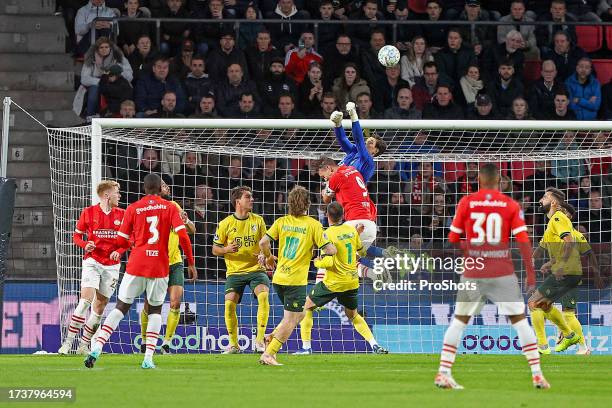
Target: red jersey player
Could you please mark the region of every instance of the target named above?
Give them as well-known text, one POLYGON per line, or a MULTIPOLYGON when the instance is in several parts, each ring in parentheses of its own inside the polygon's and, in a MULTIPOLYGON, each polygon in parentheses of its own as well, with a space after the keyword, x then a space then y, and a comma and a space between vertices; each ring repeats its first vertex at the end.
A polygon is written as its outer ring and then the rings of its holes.
POLYGON ((103 347, 133 303, 135 298, 145 292, 149 307, 146 337, 146 350, 142 368, 155 368, 152 359, 161 327, 161 308, 167 291, 169 270, 168 243, 171 228, 178 234, 180 246, 187 258, 190 277, 196 275, 191 243, 177 208, 173 203, 160 197, 161 191, 161 177, 156 174, 148 174, 144 179, 144 190, 146 194, 142 199, 128 206, 117 239, 120 246, 125 248, 129 247, 131 238, 134 243, 123 279, 120 286, 116 308, 110 312, 101 327, 101 332, 85 361, 85 366, 91 368, 99 357, 103 347))
POLYGON ((104 180, 97 185, 97 194, 101 203, 86 208, 82 211, 73 236, 73 242, 85 250, 82 265, 81 294, 79 302, 72 315, 66 337, 57 353, 64 355, 69 353, 75 338, 83 326, 83 332, 79 342, 79 353, 88 354, 91 340, 99 325, 105 308, 116 287, 119 277, 120 259, 125 249, 118 246, 116 238, 125 211, 117 207, 120 198, 119 185, 116 181, 104 180), (91 306, 91 312, 86 322, 86 313, 91 306), (82 238, 87 235, 87 242, 82 238))
POLYGON ((444 336, 439 370, 434 382, 437 387, 459 389, 463 388, 452 377, 451 370, 463 332, 471 317, 479 313, 487 299, 498 305, 498 314, 508 316, 518 335, 523 352, 531 368, 533 383, 536 388, 550 388, 541 371, 535 335, 524 314, 525 306, 520 287, 512 265, 509 241, 511 234, 519 244, 527 272, 527 282, 530 289, 536 284, 531 254, 531 246, 523 216, 518 203, 498 190, 499 180, 499 169, 493 164, 485 164, 479 171, 480 190, 461 199, 458 205, 449 236, 449 241, 456 244, 460 242, 461 235, 465 234, 465 241, 461 241, 465 254, 465 269, 457 295, 457 301, 454 317, 444 336))

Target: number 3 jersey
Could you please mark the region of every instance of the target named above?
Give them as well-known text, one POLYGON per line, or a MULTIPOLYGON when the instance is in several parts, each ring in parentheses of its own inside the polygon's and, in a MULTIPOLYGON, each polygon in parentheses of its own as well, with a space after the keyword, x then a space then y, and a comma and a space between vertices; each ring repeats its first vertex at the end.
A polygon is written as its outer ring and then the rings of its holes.
POLYGON ((248 217, 244 219, 237 218, 234 214, 227 217, 220 222, 218 226, 213 240, 213 244, 220 247, 224 247, 232 243, 236 243, 238 248, 237 252, 233 253, 226 253, 224 256, 226 267, 226 275, 265 271, 264 268, 259 265, 257 257, 260 251, 259 246, 259 242, 266 232, 266 226, 262 217, 253 213, 249 213, 248 217))
POLYGON ((132 238, 134 244, 127 263, 126 274, 151 278, 159 278, 168 276, 169 271, 168 243, 171 229, 177 232, 185 227, 177 208, 173 203, 155 195, 146 195, 145 197, 127 207, 118 235, 126 239, 132 238))
POLYGON ((510 275, 514 273, 514 268, 511 257, 510 237, 527 230, 523 213, 518 203, 508 196, 496 190, 488 190, 484 189, 464 197, 458 203, 456 213, 451 226, 451 231, 459 235, 464 234, 466 239, 463 244, 466 262, 464 275, 468 278, 489 278, 510 275))

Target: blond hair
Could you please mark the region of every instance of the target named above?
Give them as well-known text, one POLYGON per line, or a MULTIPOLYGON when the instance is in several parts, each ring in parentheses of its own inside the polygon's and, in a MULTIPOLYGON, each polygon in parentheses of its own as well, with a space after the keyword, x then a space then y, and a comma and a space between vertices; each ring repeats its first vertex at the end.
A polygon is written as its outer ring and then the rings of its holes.
POLYGON ((113 180, 102 180, 97 186, 96 191, 98 196, 102 196, 105 192, 112 189, 116 187, 118 189, 120 188, 120 184, 117 182, 113 180))
POLYGON ((311 203, 310 200, 310 195, 309 191, 305 188, 298 185, 293 188, 290 192, 288 198, 289 214, 293 216, 301 216, 305 214, 309 209, 311 203))

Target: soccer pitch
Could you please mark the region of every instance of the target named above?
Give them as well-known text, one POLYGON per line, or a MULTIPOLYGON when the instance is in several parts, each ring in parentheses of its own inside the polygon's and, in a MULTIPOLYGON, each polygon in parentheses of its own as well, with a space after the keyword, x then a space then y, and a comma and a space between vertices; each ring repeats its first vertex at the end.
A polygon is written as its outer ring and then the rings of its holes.
POLYGON ((106 407, 184 406, 227 407, 386 407, 405 406, 408 402, 413 407, 479 407, 570 406, 609 407, 611 399, 612 356, 543 356, 542 368, 553 388, 546 390, 537 390, 532 387, 529 369, 523 356, 475 355, 459 355, 454 368, 454 377, 467 389, 459 391, 435 389, 433 380, 438 364, 439 355, 374 355, 370 354, 293 356, 279 355, 279 361, 285 364, 281 367, 259 366, 256 354, 239 355, 155 355, 157 370, 141 370, 141 355, 103 355, 94 369, 84 369, 82 357, 0 355, 0 387, 76 387, 76 403, 64 404, 69 406, 106 407))

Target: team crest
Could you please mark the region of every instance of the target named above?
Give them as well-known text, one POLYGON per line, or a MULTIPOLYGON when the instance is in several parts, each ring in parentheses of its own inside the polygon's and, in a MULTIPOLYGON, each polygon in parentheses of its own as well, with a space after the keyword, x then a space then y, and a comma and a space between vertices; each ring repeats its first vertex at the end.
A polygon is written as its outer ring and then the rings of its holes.
POLYGON ((486 195, 485 199, 487 200, 491 200, 492 198, 493 197, 489 194, 486 194, 486 195))
POLYGON ((559 222, 561 220, 557 217, 555 217, 555 221, 559 222))
POLYGON ((218 241, 219 239, 219 235, 217 234, 215 234, 213 239, 215 240, 213 241, 218 241))
POLYGON ((251 227, 251 231, 254 232, 258 231, 257 230, 257 225, 252 225, 251 227))
POLYGON ((114 225, 118 226, 122 223, 121 222, 120 220, 114 220, 114 225))
POLYGON ((525 217, 524 212, 525 211, 521 210, 519 212, 519 217, 521 220, 525 220, 525 217))

